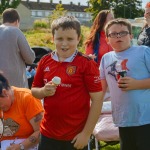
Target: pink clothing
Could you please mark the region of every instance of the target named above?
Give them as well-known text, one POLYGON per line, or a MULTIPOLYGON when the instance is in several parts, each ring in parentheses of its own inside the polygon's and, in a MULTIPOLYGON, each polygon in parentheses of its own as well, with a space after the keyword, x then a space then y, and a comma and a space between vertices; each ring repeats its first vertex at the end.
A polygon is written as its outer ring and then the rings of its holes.
MULTIPOLYGON (((98 65, 100 65, 100 62, 103 55, 108 52, 112 51, 112 47, 107 43, 105 33, 103 30, 100 34, 100 44, 99 48, 98 61, 98 65)), ((85 52, 87 55, 92 54, 93 54, 93 44, 91 43, 87 45, 89 46, 86 47, 86 51, 85 52)))

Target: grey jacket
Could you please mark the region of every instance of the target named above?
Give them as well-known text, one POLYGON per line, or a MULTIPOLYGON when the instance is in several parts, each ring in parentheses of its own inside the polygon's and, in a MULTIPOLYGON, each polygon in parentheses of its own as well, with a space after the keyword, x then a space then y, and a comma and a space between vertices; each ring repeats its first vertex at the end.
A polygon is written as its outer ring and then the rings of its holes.
POLYGON ((28 87, 28 84, 26 74, 26 63, 28 64, 32 64, 35 58, 35 54, 33 50, 30 47, 24 35, 19 28, 10 26, 1 25, 0 28, 0 69, 4 74, 7 78, 10 84, 11 85, 19 87, 28 87))

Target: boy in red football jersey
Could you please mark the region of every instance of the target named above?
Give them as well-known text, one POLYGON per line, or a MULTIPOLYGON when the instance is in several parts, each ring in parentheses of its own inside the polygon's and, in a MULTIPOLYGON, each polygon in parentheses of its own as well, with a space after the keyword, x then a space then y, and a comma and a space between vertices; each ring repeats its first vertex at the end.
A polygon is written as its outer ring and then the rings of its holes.
POLYGON ((102 99, 103 97, 98 67, 96 63, 91 59, 85 56, 76 49, 80 39, 81 29, 79 21, 76 18, 67 16, 68 17, 62 17, 54 20, 51 26, 52 30, 53 39, 56 47, 55 51, 45 56, 40 60, 34 80, 32 88, 32 94, 36 97, 41 99, 44 98, 44 106, 45 112, 43 120, 41 124, 41 139, 39 147, 39 150, 75 150, 77 149, 88 150, 87 144, 91 134, 94 128, 100 114, 102 103, 102 99), (55 75, 61 78, 61 84, 57 86, 52 83, 52 79, 55 75), (92 103, 90 104, 90 98, 92 103))

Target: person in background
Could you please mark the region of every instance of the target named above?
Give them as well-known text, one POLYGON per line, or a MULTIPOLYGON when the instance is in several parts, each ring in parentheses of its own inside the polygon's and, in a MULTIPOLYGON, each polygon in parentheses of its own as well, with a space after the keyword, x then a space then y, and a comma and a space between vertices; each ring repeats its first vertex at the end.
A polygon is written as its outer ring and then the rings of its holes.
POLYGON ((45 111, 43 119, 41 125, 41 138, 38 150, 74 150, 78 149, 83 150, 89 150, 87 145, 96 123, 100 114, 101 110, 103 95, 101 87, 101 83, 99 77, 99 71, 96 63, 90 57, 86 56, 80 52, 78 52, 77 46, 79 42, 81 33, 81 28, 80 23, 75 17, 71 16, 65 16, 57 19, 53 21, 51 26, 53 38, 56 47, 55 51, 43 57, 39 62, 31 90, 33 95, 37 98, 44 99, 44 107, 45 111), (57 86, 53 84, 52 80, 55 75, 61 78, 61 84, 57 86), (91 107, 90 104, 90 98, 91 100, 91 107))
POLYGON ((1 150, 36 150, 38 142, 39 142, 40 133, 39 129, 41 120, 42 120, 43 114, 43 107, 40 100, 37 99, 33 97, 30 90, 25 88, 20 88, 12 86, 10 86, 8 81, 4 75, 0 72, 0 112, 0 117, 3 121, 4 130, 1 136, 2 136, 0 140, 1 142, 1 150))
POLYGON ((93 24, 91 28, 90 34, 86 40, 85 43, 86 48, 85 52, 88 56, 89 55, 94 58, 94 59, 97 63, 99 66, 100 62, 100 61, 103 55, 108 52, 112 50, 111 46, 107 43, 106 37, 105 35, 104 28, 107 22, 113 19, 114 19, 114 15, 112 11, 110 10, 103 10, 99 12, 95 19, 93 24))
POLYGON ((149 117, 150 111, 150 48, 146 46, 131 46, 131 41, 133 37, 132 34, 132 30, 131 23, 126 19, 119 18, 108 22, 105 28, 105 32, 109 42, 112 47, 114 51, 108 53, 103 56, 101 61, 100 68, 100 76, 104 93, 108 86, 109 87, 112 105, 112 111, 114 124, 119 127, 120 140, 121 150, 150 150, 150 141, 149 143, 150 136, 150 115, 149 117))
POLYGON ((19 28, 19 26, 20 18, 18 13, 15 9, 11 8, 7 8, 2 14, 3 23, 0 27, 0 70, 2 70, 9 81, 10 85, 16 86, 19 87, 28 87, 28 83, 26 75, 26 64, 32 64, 35 58, 35 55, 33 51, 30 47, 25 37, 19 28))
POLYGON ((143 28, 142 29, 141 33, 139 35, 137 43, 139 45, 145 45, 150 47, 150 2, 148 2, 145 7, 145 11, 144 16, 146 22, 143 28))

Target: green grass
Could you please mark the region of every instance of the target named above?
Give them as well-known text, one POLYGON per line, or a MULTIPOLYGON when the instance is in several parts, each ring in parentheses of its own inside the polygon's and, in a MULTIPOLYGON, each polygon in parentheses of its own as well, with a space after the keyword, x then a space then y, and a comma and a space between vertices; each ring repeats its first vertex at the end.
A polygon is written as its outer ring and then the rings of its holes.
MULTIPOLYGON (((99 149, 102 150, 120 150, 120 145, 118 141, 114 142, 116 141, 105 142, 101 141, 98 143, 101 145, 98 145, 99 149)), ((95 146, 95 137, 92 135, 90 139, 90 144, 89 142, 90 146, 89 144, 90 147, 90 150, 95 150, 96 149, 95 146)))
POLYGON ((29 30, 25 32, 24 31, 25 37, 26 35, 27 40, 29 43, 29 44, 31 47, 36 46, 44 46, 52 49, 56 49, 55 48, 52 37, 50 30, 29 30))
MULTIPOLYGON (((101 150, 120 150, 120 145, 118 144, 114 144, 116 145, 109 145, 105 147, 101 148, 101 150)), ((101 142, 100 142, 102 146, 106 144, 107 143, 101 142)))

